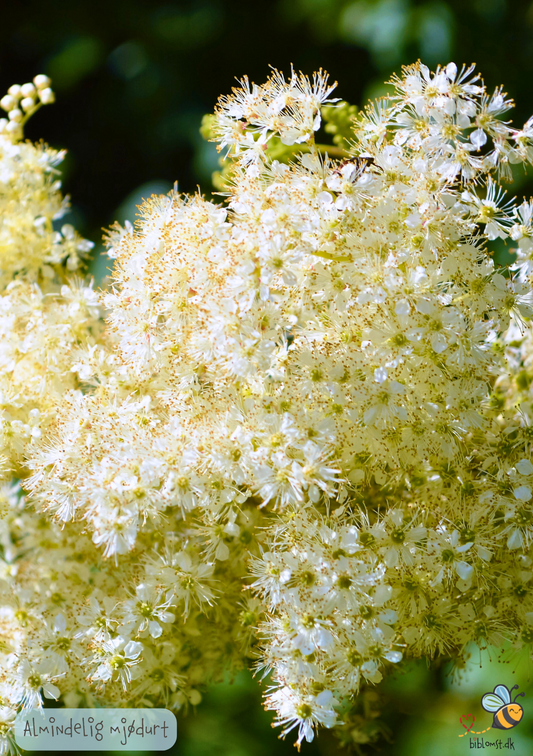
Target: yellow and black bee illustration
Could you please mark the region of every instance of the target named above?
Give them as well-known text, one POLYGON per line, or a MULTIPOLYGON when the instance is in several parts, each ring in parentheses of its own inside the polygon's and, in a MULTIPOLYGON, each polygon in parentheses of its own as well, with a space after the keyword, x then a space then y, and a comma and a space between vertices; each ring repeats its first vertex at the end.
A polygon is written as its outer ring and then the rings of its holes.
POLYGON ((484 710, 488 712, 494 712, 494 715, 492 727, 505 730, 513 728, 521 721, 523 714, 523 708, 516 701, 517 697, 526 695, 522 692, 517 694, 513 700, 511 700, 511 694, 513 690, 519 687, 518 685, 513 686, 510 691, 505 685, 497 685, 492 693, 487 693, 482 697, 481 704, 484 710))

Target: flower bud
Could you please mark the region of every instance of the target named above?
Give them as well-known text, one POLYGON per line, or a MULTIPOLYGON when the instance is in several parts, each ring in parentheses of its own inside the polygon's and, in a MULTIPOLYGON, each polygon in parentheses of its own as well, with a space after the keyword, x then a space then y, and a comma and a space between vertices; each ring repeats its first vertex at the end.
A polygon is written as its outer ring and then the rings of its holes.
POLYGON ((4 131, 12 135, 15 135, 21 132, 21 128, 19 124, 15 121, 9 121, 6 126, 4 131))
POLYGON ((17 100, 12 96, 7 93, 0 101, 0 105, 5 111, 9 111, 13 109, 17 104, 17 100))
POLYGON ((35 94, 35 86, 31 83, 26 83, 22 85, 20 89, 21 95, 25 98, 32 96, 35 94))
POLYGON ((11 109, 8 114, 10 121, 12 121, 18 123, 22 120, 23 116, 23 112, 20 109, 16 108, 11 109))
POLYGON ((51 83, 51 79, 47 76, 43 74, 39 74, 34 77, 33 81, 38 90, 49 88, 51 83))
POLYGON ((48 87, 48 88, 43 89, 38 92, 40 99, 43 104, 52 104, 55 100, 55 95, 52 89, 48 87))
POLYGON ((14 84, 8 88, 8 94, 17 99, 21 98, 21 86, 17 84, 14 84))
POLYGON ((23 111, 27 112, 33 109, 36 105, 35 100, 31 97, 26 97, 21 101, 20 105, 23 111))

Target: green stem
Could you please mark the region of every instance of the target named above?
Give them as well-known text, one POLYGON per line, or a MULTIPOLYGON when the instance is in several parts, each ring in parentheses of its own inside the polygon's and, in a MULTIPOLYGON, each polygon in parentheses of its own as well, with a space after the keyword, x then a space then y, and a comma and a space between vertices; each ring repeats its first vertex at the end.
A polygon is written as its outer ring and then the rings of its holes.
POLYGON ((327 154, 333 157, 342 158, 346 158, 353 157, 348 151, 340 147, 335 145, 319 144, 315 144, 314 147, 322 154, 327 154))
POLYGON ((334 255, 330 253, 323 251, 316 251, 311 253, 312 255, 336 262, 353 262, 353 259, 351 255, 334 255))
POLYGON ((348 158, 353 157, 348 151, 336 145, 318 144, 311 142, 311 143, 298 145, 298 151, 305 152, 307 153, 317 151, 324 156, 326 154, 335 158, 348 158))
POLYGON ((33 116, 42 106, 42 102, 38 101, 33 109, 30 110, 25 113, 23 117, 19 123, 20 126, 23 133, 23 131, 24 127, 27 122, 31 116, 33 116))

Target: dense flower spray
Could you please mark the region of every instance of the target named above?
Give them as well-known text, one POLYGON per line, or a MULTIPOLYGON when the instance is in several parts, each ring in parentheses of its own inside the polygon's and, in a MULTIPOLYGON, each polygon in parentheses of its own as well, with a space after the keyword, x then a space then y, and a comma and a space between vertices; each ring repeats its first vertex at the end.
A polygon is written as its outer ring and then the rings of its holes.
MULTIPOLYGON (((115 227, 108 234, 108 254, 115 262, 110 288, 99 293, 73 273, 88 246, 69 225, 57 232, 52 224, 64 209, 54 169, 59 154, 23 141, 19 114, 53 98, 47 79, 13 89, 0 103, 10 113, 0 133, 0 330, 1 454, 5 481, 0 496, 0 733, 2 754, 13 748, 10 732, 16 711, 61 696, 66 705, 165 706, 180 711, 201 701, 201 687, 227 670, 254 664, 271 678, 265 706, 275 711, 282 735, 296 729, 298 746, 320 727, 344 727, 354 701, 406 658, 450 658, 461 668, 472 644, 500 646, 506 641, 530 653, 533 642, 533 462, 533 340, 529 321, 533 312, 533 203, 516 206, 501 187, 515 165, 533 163, 533 122, 517 130, 503 117, 513 104, 500 88, 490 95, 472 67, 459 70, 453 63, 432 73, 419 63, 392 80, 393 94, 361 112, 333 98, 326 74, 281 76, 276 70, 262 87, 244 80, 202 125, 226 156, 218 184, 227 197, 220 203, 173 193, 145 201, 135 226, 115 227), (509 271, 495 268, 490 244, 498 238, 517 242, 516 262, 509 271), (327 147, 314 141, 323 119, 335 142, 327 147)), ((359 743, 371 736, 352 725, 351 736, 359 743)))

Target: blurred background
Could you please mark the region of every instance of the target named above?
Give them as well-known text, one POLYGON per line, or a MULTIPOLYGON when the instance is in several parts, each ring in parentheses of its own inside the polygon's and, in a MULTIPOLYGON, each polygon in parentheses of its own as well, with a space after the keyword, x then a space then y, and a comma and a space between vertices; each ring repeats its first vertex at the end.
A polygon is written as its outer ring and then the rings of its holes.
MULTIPOLYGON (((266 79, 269 64, 288 72, 291 64, 309 74, 323 66, 339 83, 338 96, 358 105, 385 92, 383 84, 396 69, 419 58, 430 67, 453 60, 459 64, 476 62, 490 90, 501 83, 517 103, 513 118, 520 126, 533 112, 533 2, 527 0, 275 0, 248 2, 241 0, 106 0, 28 0, 23 4, 3 2, 0 53, 0 93, 41 73, 51 75, 58 102, 29 121, 27 137, 69 150, 63 166, 63 188, 72 198, 71 222, 100 249, 101 229, 116 220, 134 219, 136 206, 144 196, 168 191, 176 180, 181 191, 210 191, 210 176, 219 161, 214 145, 203 141, 198 131, 202 115, 213 110, 218 94, 227 93, 243 73, 259 83, 266 79)), ((479 668, 480 651, 473 651, 471 666, 460 684, 448 675, 446 667, 431 671, 423 664, 412 665, 385 685, 383 701, 367 701, 368 712, 383 706, 383 737, 374 745, 361 746, 363 753, 385 753, 394 756, 461 755, 472 749, 458 718, 474 712, 477 730, 489 726, 491 717, 480 709, 480 697, 499 683, 528 685, 532 665, 524 656, 511 664, 498 662, 498 652, 483 652, 483 668, 479 668)), ((261 688, 248 674, 240 673, 234 680, 212 687, 197 710, 179 723, 179 740, 173 752, 182 756, 261 756, 294 753, 292 736, 282 743, 271 728, 271 715, 260 708, 261 688)), ((516 754, 533 754, 533 691, 531 687, 524 701, 525 718, 511 734, 516 754)), ((301 749, 306 755, 348 753, 330 733, 322 731, 318 739, 301 749)), ((519 195, 533 193, 531 178, 520 174, 511 190, 519 195)), ((102 277, 106 266, 102 257, 93 272, 102 277)), ((503 749, 487 746, 486 753, 503 749)), ((495 741, 495 729, 487 734, 495 741)))

